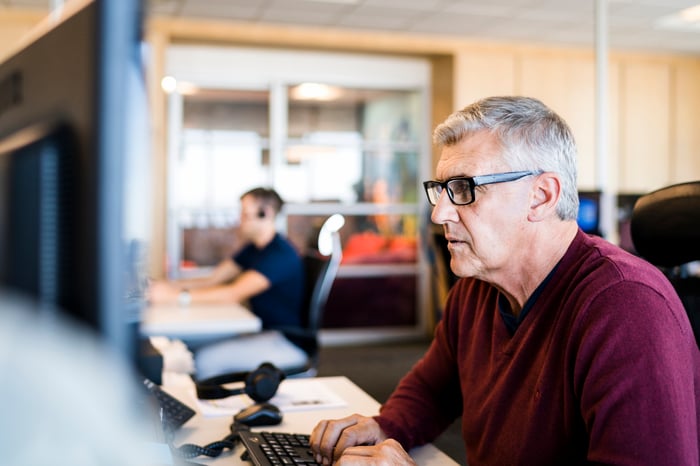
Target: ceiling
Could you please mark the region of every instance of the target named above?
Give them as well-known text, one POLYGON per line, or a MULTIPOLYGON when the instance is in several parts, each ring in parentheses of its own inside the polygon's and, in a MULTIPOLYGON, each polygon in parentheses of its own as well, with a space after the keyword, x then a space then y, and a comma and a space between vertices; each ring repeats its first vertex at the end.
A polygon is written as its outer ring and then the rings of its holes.
MULTIPOLYGON (((524 41, 548 44, 594 46, 596 0, 148 0, 148 13, 155 16, 227 19, 258 24, 293 25, 367 31, 378 30, 400 34, 436 35, 461 38, 512 41, 524 41)), ((682 24, 678 19, 680 11, 698 4, 700 0, 602 0, 607 2, 610 48, 700 54, 700 18, 694 23, 682 24)), ((47 9, 61 0, 0 0, 0 6, 15 6, 47 9)))

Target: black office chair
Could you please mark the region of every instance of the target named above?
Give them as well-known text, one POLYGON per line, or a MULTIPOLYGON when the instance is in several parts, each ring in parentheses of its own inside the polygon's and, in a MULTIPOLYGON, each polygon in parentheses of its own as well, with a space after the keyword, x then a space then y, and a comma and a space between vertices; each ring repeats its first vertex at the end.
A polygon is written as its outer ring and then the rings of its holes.
POLYGON ((322 323, 324 309, 334 280, 337 274, 342 257, 339 229, 344 225, 344 218, 337 214, 328 218, 321 228, 318 239, 318 250, 307 253, 303 259, 306 273, 306 289, 303 308, 307 311, 303 316, 302 328, 267 330, 258 333, 242 335, 232 339, 200 348, 194 355, 196 372, 195 379, 200 382, 220 384, 240 379, 242 374, 252 371, 264 362, 270 362, 280 369, 288 376, 315 376, 317 371, 320 346, 318 333, 322 323))
POLYGON ((660 268, 668 277, 682 301, 687 312, 697 341, 700 345, 700 277, 688 274, 688 263, 700 260, 700 180, 672 185, 649 193, 639 198, 634 207, 631 218, 631 236, 636 250, 639 255, 660 268))

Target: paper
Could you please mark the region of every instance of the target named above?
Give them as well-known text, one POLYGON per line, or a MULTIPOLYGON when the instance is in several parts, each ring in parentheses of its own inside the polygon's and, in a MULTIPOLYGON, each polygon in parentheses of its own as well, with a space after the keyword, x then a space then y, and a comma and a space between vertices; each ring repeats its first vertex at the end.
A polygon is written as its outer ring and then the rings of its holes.
MULTIPOLYGON (((331 390, 324 385, 322 381, 310 378, 308 379, 298 379, 286 380, 281 383, 275 396, 269 402, 277 406, 283 413, 297 411, 346 407, 346 402, 331 390)), ((197 400, 200 411, 204 417, 224 416, 231 416, 255 402, 246 395, 238 395, 216 400, 197 400)))

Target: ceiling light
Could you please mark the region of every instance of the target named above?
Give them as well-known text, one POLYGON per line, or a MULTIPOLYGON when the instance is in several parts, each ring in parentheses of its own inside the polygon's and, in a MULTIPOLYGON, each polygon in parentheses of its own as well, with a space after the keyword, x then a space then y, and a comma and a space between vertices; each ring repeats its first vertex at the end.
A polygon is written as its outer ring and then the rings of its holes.
POLYGON ((177 81, 174 77, 170 76, 166 76, 162 78, 161 83, 161 87, 163 91, 169 94, 173 92, 177 89, 177 81))
POLYGON ((161 86, 162 90, 168 94, 176 92, 183 95, 191 95, 195 94, 200 90, 197 86, 192 83, 184 81, 179 81, 175 78, 171 76, 164 76, 161 81, 161 86))
POLYGON ((336 99, 341 95, 341 91, 338 87, 317 83, 303 83, 292 88, 291 93, 292 98, 298 100, 316 100, 327 101, 336 99))
POLYGON ((661 29, 666 29, 670 30, 694 32, 700 31, 700 4, 685 9, 676 13, 658 18, 654 23, 654 27, 661 29))
POLYGON ((700 22, 700 4, 695 6, 694 6, 681 11, 680 16, 683 20, 687 22, 692 23, 700 22))

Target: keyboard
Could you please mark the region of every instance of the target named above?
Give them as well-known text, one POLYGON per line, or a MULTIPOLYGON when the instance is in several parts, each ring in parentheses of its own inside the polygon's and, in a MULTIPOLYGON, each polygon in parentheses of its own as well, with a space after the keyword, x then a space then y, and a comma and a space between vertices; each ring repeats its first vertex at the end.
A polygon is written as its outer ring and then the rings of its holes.
POLYGON ((163 390, 157 385, 148 379, 144 379, 144 384, 148 390, 156 399, 162 411, 163 421, 165 427, 172 432, 179 428, 195 414, 194 410, 185 404, 163 390))
POLYGON ((309 435, 279 432, 253 432, 244 430, 239 433, 241 440, 247 451, 242 458, 256 466, 302 465, 320 465, 315 460, 309 448, 309 435))

